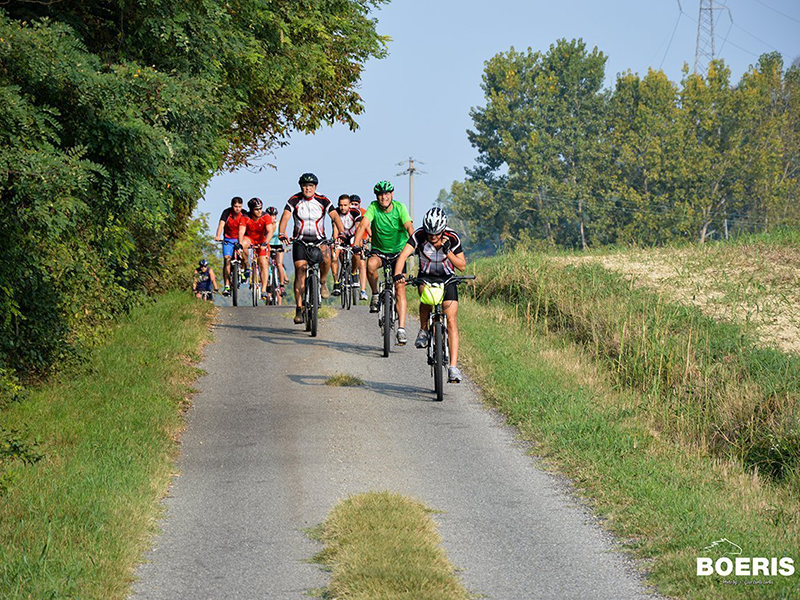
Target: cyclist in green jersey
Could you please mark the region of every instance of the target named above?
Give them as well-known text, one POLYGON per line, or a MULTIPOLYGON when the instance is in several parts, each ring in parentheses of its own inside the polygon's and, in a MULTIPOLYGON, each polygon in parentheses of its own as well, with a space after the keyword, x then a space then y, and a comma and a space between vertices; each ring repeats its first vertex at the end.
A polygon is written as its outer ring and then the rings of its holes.
MULTIPOLYGON (((394 185, 388 181, 380 181, 375 186, 376 201, 372 202, 363 216, 353 241, 354 252, 359 252, 361 244, 368 231, 372 232, 372 250, 387 255, 395 255, 392 265, 393 270, 399 254, 414 231, 411 217, 403 204, 394 200, 394 185)), ((395 289, 398 317, 397 343, 402 346, 408 341, 405 330, 406 308, 405 281, 396 281, 395 289)), ((381 259, 372 255, 367 262, 367 276, 372 292, 372 298, 370 304, 370 312, 379 312, 378 279, 378 272, 381 267, 381 259)), ((401 269, 405 272, 405 266, 401 269)))

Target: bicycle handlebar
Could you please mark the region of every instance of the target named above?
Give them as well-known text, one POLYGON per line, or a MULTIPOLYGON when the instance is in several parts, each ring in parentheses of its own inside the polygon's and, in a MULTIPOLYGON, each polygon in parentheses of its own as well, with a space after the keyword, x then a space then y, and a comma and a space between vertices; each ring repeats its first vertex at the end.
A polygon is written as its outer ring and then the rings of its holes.
POLYGON ((411 277, 405 279, 406 283, 413 285, 421 285, 431 283, 441 283, 446 286, 452 283, 458 284, 470 280, 476 279, 476 275, 469 275, 461 276, 453 275, 443 281, 432 281, 424 276, 420 277, 411 277))

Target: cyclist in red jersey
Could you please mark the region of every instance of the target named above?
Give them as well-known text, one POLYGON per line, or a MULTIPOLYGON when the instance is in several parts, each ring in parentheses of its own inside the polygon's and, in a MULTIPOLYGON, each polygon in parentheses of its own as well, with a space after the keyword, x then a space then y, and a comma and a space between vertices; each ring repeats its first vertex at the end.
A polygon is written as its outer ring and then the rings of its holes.
POLYGON ((240 224, 238 238, 242 247, 243 255, 247 258, 250 247, 254 245, 262 245, 258 250, 258 264, 262 274, 260 284, 262 298, 267 299, 267 280, 269 252, 267 241, 272 237, 275 227, 271 216, 263 212, 263 202, 255 196, 248 203, 249 212, 244 221, 240 224))
MULTIPOLYGON (((340 230, 344 228, 334 206, 328 198, 316 193, 318 178, 312 173, 304 173, 298 181, 302 191, 289 198, 282 214, 279 225, 280 239, 287 240, 286 229, 290 217, 294 216, 294 238, 306 242, 318 242, 325 239, 324 218, 327 213, 336 227, 340 230)), ((294 320, 296 324, 302 323, 302 306, 307 264, 305 246, 294 242, 292 251, 295 270, 294 288, 296 303, 296 312, 294 320)), ((330 253, 327 246, 322 246, 323 260, 320 267, 321 296, 327 299, 330 295, 326 283, 327 274, 330 268, 330 253)))
POLYGON ((245 216, 242 211, 243 199, 237 196, 232 198, 230 207, 224 210, 220 217, 218 228, 215 237, 215 241, 223 241, 223 255, 224 259, 223 278, 224 282, 223 295, 230 296, 230 285, 231 259, 235 251, 235 247, 238 242, 239 225, 245 216))

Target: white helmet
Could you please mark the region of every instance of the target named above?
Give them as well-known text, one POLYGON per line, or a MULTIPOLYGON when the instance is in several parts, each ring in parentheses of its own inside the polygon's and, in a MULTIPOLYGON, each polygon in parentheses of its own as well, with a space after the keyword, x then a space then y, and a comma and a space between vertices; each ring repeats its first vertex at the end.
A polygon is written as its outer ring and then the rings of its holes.
POLYGON ((422 224, 423 229, 427 234, 436 235, 444 231, 447 224, 447 216, 443 209, 439 207, 435 207, 430 209, 425 213, 422 224))

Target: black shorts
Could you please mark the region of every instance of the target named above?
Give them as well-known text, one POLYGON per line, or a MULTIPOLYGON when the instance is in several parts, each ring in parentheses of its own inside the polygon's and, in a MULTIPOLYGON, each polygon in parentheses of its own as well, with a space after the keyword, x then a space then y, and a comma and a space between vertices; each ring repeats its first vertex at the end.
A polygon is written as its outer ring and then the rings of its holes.
MULTIPOLYGON (((394 275, 396 263, 400 253, 396 253, 390 261, 392 275, 393 273, 394 275)), ((407 271, 406 265, 404 262, 403 266, 402 273, 406 275, 407 271)), ((391 254, 386 254, 386 256, 391 256, 391 254)), ((379 274, 381 268, 379 265, 379 274)), ((382 266, 382 261, 381 264, 382 266)))
MULTIPOLYGON (((312 249, 307 248, 304 244, 294 241, 292 247, 292 256, 294 262, 303 261, 308 261, 307 252, 312 249)), ((319 250, 324 258, 324 252, 323 247, 320 247, 319 250)))
MULTIPOLYGON (((452 282, 446 286, 443 300, 444 302, 451 301, 458 302, 458 290, 456 282, 452 282)), ((451 276, 434 276, 418 273, 417 277, 422 278, 433 283, 436 282, 444 282, 451 276)))
POLYGON ((271 245, 269 246, 272 252, 278 253, 282 253, 285 250, 283 245, 281 244, 277 244, 279 245, 271 245))

